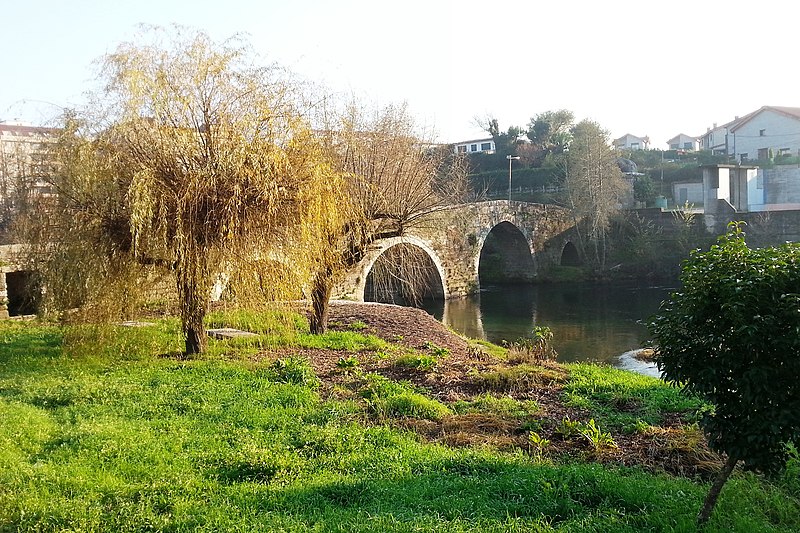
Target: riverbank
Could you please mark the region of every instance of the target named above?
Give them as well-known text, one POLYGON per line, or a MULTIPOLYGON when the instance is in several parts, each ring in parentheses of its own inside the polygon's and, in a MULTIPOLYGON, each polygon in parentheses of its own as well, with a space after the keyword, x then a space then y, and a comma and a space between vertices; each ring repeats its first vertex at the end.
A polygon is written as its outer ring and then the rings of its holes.
MULTIPOLYGON (((295 314, 216 310, 208 325, 250 330, 256 336, 210 341, 208 354, 190 360, 180 355, 179 323, 172 317, 148 317, 142 327, 60 328, 49 324, 0 321, 0 529, 108 531, 284 530, 289 531, 579 531, 693 530, 694 517, 707 487, 706 479, 720 459, 709 453, 692 421, 700 405, 657 380, 592 364, 558 364, 521 352, 461 338, 419 310, 373 304, 334 304, 331 331, 321 337, 308 334, 306 320, 295 314)), ((771 481, 742 473, 726 486, 709 531, 791 531, 800 527, 799 484, 790 477, 771 481)))

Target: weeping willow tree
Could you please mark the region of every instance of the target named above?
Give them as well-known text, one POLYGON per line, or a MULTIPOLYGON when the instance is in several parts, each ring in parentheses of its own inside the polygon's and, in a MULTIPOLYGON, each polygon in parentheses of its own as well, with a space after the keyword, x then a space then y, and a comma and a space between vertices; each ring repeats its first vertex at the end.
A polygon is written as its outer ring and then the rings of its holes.
MULTIPOLYGON (((103 280, 106 286, 123 270, 136 280, 143 265, 158 265, 174 275, 187 353, 200 353, 206 349, 205 320, 212 287, 222 273, 239 281, 255 280, 273 296, 299 296, 302 281, 317 268, 319 242, 315 232, 338 225, 341 186, 336 171, 327 162, 324 150, 303 119, 296 88, 278 68, 254 65, 249 48, 236 38, 217 44, 205 34, 174 28, 170 31, 151 27, 133 43, 124 43, 102 60, 101 80, 104 84, 95 105, 103 115, 89 115, 61 141, 63 169, 55 179, 63 215, 40 242, 48 242, 48 257, 55 258, 62 250, 91 259, 84 261, 89 271, 78 284, 88 287, 92 279, 103 280), (286 283, 286 274, 291 272, 293 283, 286 283)), ((51 280, 56 288, 65 277, 62 268, 51 280)), ((90 301, 93 294, 86 293, 84 301, 90 301)), ((56 260, 47 262, 57 270, 56 260)))
MULTIPOLYGON (((382 239, 404 236, 409 230, 431 223, 436 209, 462 200, 466 194, 466 170, 462 159, 454 157, 447 148, 435 145, 421 132, 405 106, 388 106, 370 111, 353 104, 324 124, 326 146, 337 173, 344 177, 347 203, 337 231, 328 231, 326 239, 326 253, 318 265, 311 289, 312 310, 311 330, 318 333, 326 330, 330 295, 337 278, 344 270, 354 266, 363 258, 372 243, 382 239)), ((385 270, 395 275, 400 272, 413 276, 419 270, 410 265, 385 270)), ((400 254, 395 259, 409 256, 400 254)))

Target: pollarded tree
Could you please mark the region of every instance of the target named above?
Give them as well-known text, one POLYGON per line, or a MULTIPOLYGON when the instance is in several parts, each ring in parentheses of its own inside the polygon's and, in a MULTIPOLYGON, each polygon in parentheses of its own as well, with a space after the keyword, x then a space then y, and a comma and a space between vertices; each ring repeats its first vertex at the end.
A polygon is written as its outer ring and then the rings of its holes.
MULTIPOLYGON (((206 35, 177 28, 171 33, 155 28, 134 43, 125 43, 103 59, 103 90, 98 100, 105 115, 87 117, 87 124, 98 134, 83 142, 83 158, 72 161, 63 173, 73 183, 92 190, 110 189, 114 191, 113 215, 105 218, 91 204, 78 199, 71 208, 92 222, 84 227, 115 228, 115 232, 99 232, 95 238, 119 254, 128 254, 139 263, 165 264, 175 276, 187 353, 203 352, 207 342, 203 322, 208 307, 211 288, 222 269, 232 271, 259 263, 253 258, 272 258, 274 263, 285 264, 290 256, 293 270, 311 269, 319 243, 307 228, 327 226, 313 219, 321 216, 327 221, 336 217, 340 182, 297 106, 292 84, 276 69, 254 66, 248 48, 235 39, 217 44, 206 35), (301 247, 304 254, 291 253, 301 247)), ((267 282, 280 287, 280 280, 272 279, 267 282)))
MULTIPOLYGON (((371 244, 381 239, 404 236, 411 229, 429 223, 436 209, 459 201, 466 193, 466 173, 462 158, 456 157, 446 148, 436 145, 420 133, 405 106, 389 106, 369 112, 353 103, 324 126, 328 150, 337 172, 345 177, 348 203, 339 207, 346 216, 346 221, 333 231, 334 225, 329 223, 325 241, 327 252, 323 254, 312 288, 312 332, 324 332, 327 326, 328 305, 332 288, 340 273, 361 261, 371 244)), ((412 276, 417 272, 412 265, 400 265, 397 271, 412 276)))
MULTIPOLYGON (((564 160, 564 184, 567 206, 572 212, 576 222, 582 221, 586 228, 585 234, 592 246, 595 264, 602 269, 605 265, 607 250, 607 235, 612 217, 621 208, 627 186, 616 160, 616 156, 609 143, 608 132, 597 123, 590 120, 583 120, 572 129, 573 138, 564 160)), ((581 241, 584 255, 586 251, 585 244, 581 241)))
POLYGON ((774 248, 750 249, 746 244, 740 226, 732 223, 728 233, 706 253, 693 252, 683 266, 681 290, 672 294, 648 325, 655 342, 657 363, 665 379, 680 386, 688 393, 698 395, 714 407, 700 421, 712 449, 727 454, 727 461, 711 487, 698 519, 701 524, 708 520, 722 488, 737 463, 743 463, 747 469, 770 473, 780 470, 787 460, 787 444, 800 445, 800 357, 800 244, 790 243, 774 248))

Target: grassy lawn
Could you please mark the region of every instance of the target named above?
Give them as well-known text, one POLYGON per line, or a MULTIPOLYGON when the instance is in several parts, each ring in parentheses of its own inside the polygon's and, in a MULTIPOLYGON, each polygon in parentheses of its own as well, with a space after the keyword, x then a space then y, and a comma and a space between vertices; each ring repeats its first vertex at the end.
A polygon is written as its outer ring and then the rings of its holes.
MULTIPOLYGON (((424 391, 378 376, 362 375, 363 392, 350 395, 323 394, 319 381, 301 359, 256 362, 245 355, 260 348, 257 343, 212 341, 207 357, 187 360, 179 358, 178 323, 166 318, 149 327, 63 330, 47 324, 0 321, 0 531, 694 531, 694 520, 708 485, 703 481, 574 459, 543 457, 520 448, 500 450, 487 446, 453 447, 427 442, 415 433, 385 422, 392 417, 444 417, 470 409, 504 410, 535 417, 535 406, 483 397, 476 402, 446 405, 424 396, 424 391)), ((590 365, 571 365, 563 391, 565 402, 590 411, 601 428, 635 432, 643 425, 657 426, 665 415, 699 407, 656 380, 590 365)), ((707 531, 800 531, 800 483, 795 462, 783 478, 770 481, 751 474, 737 474, 726 487, 707 531)), ((387 350, 385 341, 353 331, 313 339, 289 319, 280 322, 286 329, 248 323, 252 330, 268 333, 274 345, 348 350, 387 350)), ((214 316, 215 325, 231 325, 246 318, 214 316)))

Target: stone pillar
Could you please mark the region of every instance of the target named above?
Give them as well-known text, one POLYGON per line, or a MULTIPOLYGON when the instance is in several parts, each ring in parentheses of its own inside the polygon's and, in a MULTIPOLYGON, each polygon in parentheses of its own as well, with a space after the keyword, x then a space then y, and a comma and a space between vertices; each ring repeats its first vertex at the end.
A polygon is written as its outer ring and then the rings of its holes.
POLYGON ((6 281, 6 273, 0 269, 0 319, 9 318, 8 305, 8 297, 6 281))

